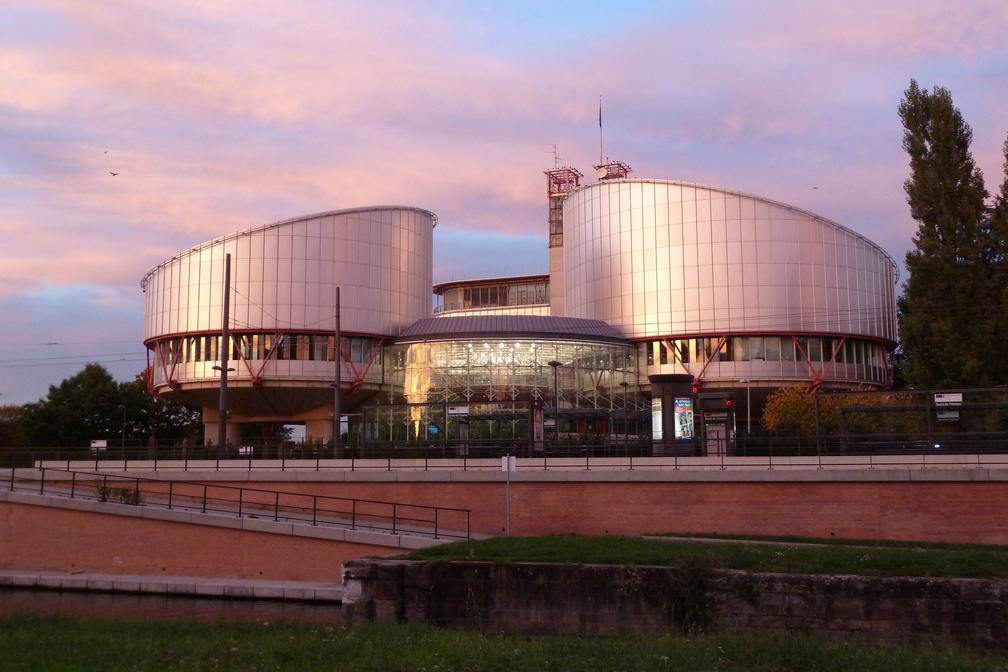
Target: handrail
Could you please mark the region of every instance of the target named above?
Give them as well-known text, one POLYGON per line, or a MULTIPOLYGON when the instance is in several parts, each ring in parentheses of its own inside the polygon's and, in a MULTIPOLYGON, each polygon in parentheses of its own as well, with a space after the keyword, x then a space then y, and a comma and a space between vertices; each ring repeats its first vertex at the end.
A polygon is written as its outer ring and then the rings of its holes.
MULTIPOLYGON (((290 498, 311 499, 311 524, 349 527, 355 530, 363 526, 361 520, 387 519, 391 521, 391 534, 407 532, 421 534, 432 534, 434 538, 469 538, 471 509, 369 499, 213 484, 199 481, 154 479, 141 477, 43 466, 38 469, 39 475, 35 480, 16 476, 17 467, 10 467, 9 490, 13 493, 16 481, 33 484, 37 481, 39 494, 45 494, 47 486, 50 492, 67 493, 59 488, 60 480, 52 478, 52 474, 69 474, 69 496, 73 499, 82 497, 80 476, 90 476, 96 483, 100 482, 94 498, 106 502, 110 497, 109 482, 131 484, 133 488, 123 503, 140 504, 141 495, 167 496, 167 510, 188 508, 177 503, 186 496, 205 514, 208 510, 208 502, 220 502, 237 505, 237 517, 241 518, 253 511, 263 511, 264 500, 257 500, 255 495, 269 495, 274 520, 279 522, 281 510, 301 510, 307 515, 307 506, 295 506, 289 503, 290 498), (466 531, 464 535, 441 527, 446 514, 464 514, 466 531), (319 507, 320 500, 350 504, 349 511, 319 507), (332 522, 319 515, 350 515, 349 523, 332 522), (211 488, 228 493, 236 493, 237 497, 210 497, 211 488), (202 495, 182 494, 179 486, 191 486, 198 492, 202 489, 202 495), (391 507, 391 516, 374 511, 373 507, 391 507), (142 493, 141 484, 158 485, 142 493), (418 512, 432 512, 432 517, 419 517, 418 512), (430 531, 411 529, 418 526, 430 528, 430 531), (281 497, 287 497, 288 504, 281 506, 281 497), (47 484, 47 471, 51 477, 47 484)), ((300 518, 286 516, 284 520, 303 520, 300 518)), ((210 511, 228 512, 210 507, 210 511)), ((157 505, 145 500, 144 504, 157 505)))

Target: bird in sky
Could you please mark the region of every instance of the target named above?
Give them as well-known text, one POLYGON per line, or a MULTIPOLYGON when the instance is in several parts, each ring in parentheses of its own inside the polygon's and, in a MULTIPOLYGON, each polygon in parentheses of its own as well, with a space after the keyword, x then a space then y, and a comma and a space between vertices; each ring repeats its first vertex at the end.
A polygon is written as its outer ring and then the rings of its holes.
POLYGON ((109 174, 114 177, 118 175, 119 173, 120 172, 116 172, 110 171, 109 174))

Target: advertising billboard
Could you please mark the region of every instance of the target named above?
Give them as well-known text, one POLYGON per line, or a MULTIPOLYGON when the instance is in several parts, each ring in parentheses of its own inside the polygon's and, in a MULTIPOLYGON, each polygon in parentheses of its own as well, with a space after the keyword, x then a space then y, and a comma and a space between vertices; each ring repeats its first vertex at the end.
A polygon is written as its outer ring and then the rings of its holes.
POLYGON ((674 403, 675 439, 692 439, 694 436, 694 418, 693 399, 690 397, 675 397, 674 403))

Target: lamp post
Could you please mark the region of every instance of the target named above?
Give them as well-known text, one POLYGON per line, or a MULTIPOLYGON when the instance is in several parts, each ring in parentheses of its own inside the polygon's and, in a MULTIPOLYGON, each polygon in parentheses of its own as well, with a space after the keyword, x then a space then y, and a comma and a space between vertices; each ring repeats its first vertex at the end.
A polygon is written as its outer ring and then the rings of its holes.
POLYGON ((226 436, 226 421, 229 414, 227 396, 227 374, 236 370, 232 367, 223 368, 219 365, 213 365, 212 370, 219 371, 221 375, 222 385, 222 394, 219 409, 218 444, 218 456, 222 446, 226 446, 227 441, 226 436))
POLYGON ((555 410, 555 437, 556 443, 559 443, 559 404, 558 381, 558 368, 563 364, 559 361, 553 359, 546 363, 553 368, 554 382, 555 410))
POLYGON ((335 289, 334 334, 334 380, 332 384, 334 389, 333 406, 333 458, 341 458, 342 446, 340 393, 341 389, 341 369, 342 361, 341 338, 341 328, 340 321, 341 315, 340 288, 338 285, 335 289))
POLYGON ((627 447, 629 442, 627 410, 627 392, 629 384, 626 380, 619 383, 623 390, 623 398, 624 404, 623 408, 624 432, 624 446, 627 447))
POLYGON ((220 365, 212 368, 220 372, 218 447, 218 451, 225 446, 227 441, 226 430, 226 424, 228 413, 228 372, 235 370, 227 367, 231 346, 231 342, 229 330, 231 260, 231 256, 228 252, 225 257, 224 281, 222 291, 223 296, 222 329, 220 349, 220 365))
POLYGON ((746 398, 747 402, 746 406, 747 412, 747 437, 751 432, 751 418, 750 395, 750 384, 751 382, 749 378, 746 378, 741 380, 738 382, 746 384, 747 397, 746 398))
POLYGON ((125 461, 125 452, 126 430, 126 407, 124 403, 118 407, 122 410, 122 419, 121 442, 121 458, 125 461))

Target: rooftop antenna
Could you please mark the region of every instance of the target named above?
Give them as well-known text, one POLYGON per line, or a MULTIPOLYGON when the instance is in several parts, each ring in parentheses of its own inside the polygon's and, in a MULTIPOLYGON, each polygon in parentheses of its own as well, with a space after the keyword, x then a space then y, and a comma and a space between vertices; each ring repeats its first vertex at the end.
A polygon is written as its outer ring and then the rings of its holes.
POLYGON ((598 118, 599 122, 599 134, 600 146, 599 163, 600 165, 604 163, 603 156, 603 140, 602 117, 602 97, 600 94, 599 99, 599 114, 598 118))
POLYGON ((602 98, 600 94, 599 101, 599 138, 600 146, 599 163, 593 166, 597 172, 599 180, 623 179, 627 178, 631 170, 629 165, 621 161, 616 160, 607 162, 604 158, 603 145, 602 114, 602 98))
POLYGON ((559 168, 559 160, 560 158, 557 151, 557 144, 552 144, 553 150, 552 150, 554 161, 554 169, 559 168))

